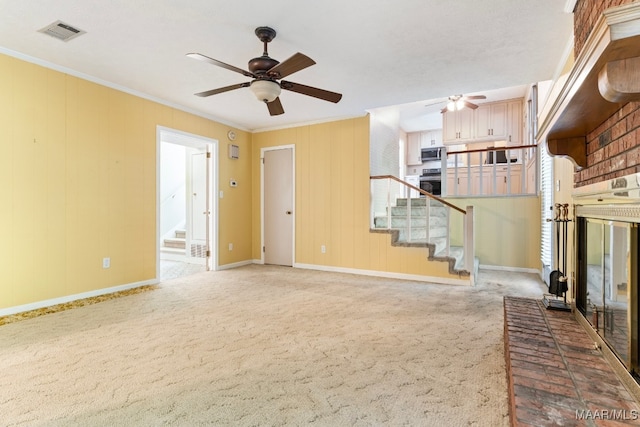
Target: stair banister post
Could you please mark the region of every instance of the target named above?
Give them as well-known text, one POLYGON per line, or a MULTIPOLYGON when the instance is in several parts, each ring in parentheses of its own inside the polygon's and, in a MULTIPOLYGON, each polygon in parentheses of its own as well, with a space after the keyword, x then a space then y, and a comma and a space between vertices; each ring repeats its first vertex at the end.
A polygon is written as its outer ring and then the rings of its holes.
POLYGON ((407 236, 407 241, 410 242, 412 241, 412 233, 411 212, 411 197, 408 197, 407 200, 406 218, 407 236))
POLYGON ((448 258, 450 255, 450 235, 451 223, 450 225, 451 216, 450 214, 451 210, 449 207, 445 207, 445 213, 446 231, 445 240, 446 238, 445 245, 445 254, 448 258))
POLYGON ((374 210, 375 210, 374 206, 375 190, 375 180, 371 179, 370 180, 370 199, 369 197, 370 203, 370 228, 375 228, 375 214, 374 210))
POLYGON ((474 272, 475 252, 474 229, 474 210, 473 206, 466 206, 466 213, 464 216, 464 261, 465 269, 470 272, 473 277, 474 272))
POLYGON ((442 147, 441 150, 441 196, 448 196, 447 181, 447 170, 448 162, 447 151, 447 147, 442 147))
POLYGON ((387 177, 387 229, 391 229, 391 179, 387 177))

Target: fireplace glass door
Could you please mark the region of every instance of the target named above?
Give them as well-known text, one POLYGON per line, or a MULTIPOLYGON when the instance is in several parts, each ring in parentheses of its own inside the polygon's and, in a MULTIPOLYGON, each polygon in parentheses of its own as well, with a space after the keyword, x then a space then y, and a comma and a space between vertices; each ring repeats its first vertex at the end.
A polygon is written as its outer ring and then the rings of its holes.
POLYGON ((636 340, 631 331, 632 323, 634 327, 638 315, 631 308, 635 306, 632 302, 632 297, 636 292, 631 292, 632 229, 636 228, 629 223, 588 218, 580 218, 578 225, 579 268, 580 282, 576 303, 591 325, 626 366, 633 369, 635 364, 631 359, 630 348, 636 340))

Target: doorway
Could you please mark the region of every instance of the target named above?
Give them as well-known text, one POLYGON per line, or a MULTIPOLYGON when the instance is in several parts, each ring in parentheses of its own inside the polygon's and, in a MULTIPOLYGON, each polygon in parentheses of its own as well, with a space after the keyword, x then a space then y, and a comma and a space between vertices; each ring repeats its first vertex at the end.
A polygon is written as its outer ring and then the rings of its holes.
POLYGON ((262 263, 286 266, 294 266, 294 252, 295 202, 294 197, 295 191, 294 146, 290 145, 262 149, 262 250, 262 263))
POLYGON ((158 127, 157 134, 157 255, 157 277, 162 281, 203 271, 215 270, 217 266, 217 199, 212 196, 217 193, 217 141, 199 136, 171 129, 158 127))

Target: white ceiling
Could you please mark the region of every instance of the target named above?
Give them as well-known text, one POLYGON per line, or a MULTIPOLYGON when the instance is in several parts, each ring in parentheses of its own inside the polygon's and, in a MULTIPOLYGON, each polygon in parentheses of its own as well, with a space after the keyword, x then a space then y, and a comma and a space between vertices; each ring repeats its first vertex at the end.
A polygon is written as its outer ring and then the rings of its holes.
POLYGON ((406 131, 419 130, 421 111, 430 100, 457 94, 478 93, 551 79, 572 35, 573 15, 563 11, 565 2, 560 0, 399 0, 326 0, 322 1, 274 0, 263 2, 244 0, 58 0, 22 1, 0 0, 0 51, 106 84, 251 131, 270 129, 347 117, 361 116, 370 110, 404 104, 401 122, 406 131), (273 117, 269 115, 266 106, 256 100, 249 89, 245 88, 205 98, 195 97, 194 93, 250 80, 240 74, 186 57, 185 53, 198 52, 243 69, 249 59, 262 55, 262 44, 253 33, 257 26, 270 26, 278 32, 269 46, 269 56, 282 61, 298 51, 309 56, 318 63, 286 78, 291 81, 342 93, 342 100, 335 104, 287 91, 280 94, 285 114, 273 117), (37 31, 57 19, 86 31, 83 35, 65 43, 37 31))

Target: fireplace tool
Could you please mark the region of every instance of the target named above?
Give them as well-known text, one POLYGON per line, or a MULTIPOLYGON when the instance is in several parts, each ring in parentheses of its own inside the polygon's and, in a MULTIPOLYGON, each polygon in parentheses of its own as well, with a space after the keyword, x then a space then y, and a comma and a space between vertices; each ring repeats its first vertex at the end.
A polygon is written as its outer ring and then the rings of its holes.
POLYGON ((558 204, 555 205, 556 209, 556 214, 553 220, 547 220, 554 222, 556 231, 556 269, 550 273, 549 282, 549 294, 543 294, 543 303, 547 309, 566 311, 571 311, 570 305, 567 302, 566 294, 568 290, 567 261, 567 224, 570 220, 568 218, 568 204, 558 204), (560 250, 560 236, 562 233, 562 250, 560 250), (560 270, 560 258, 562 258, 562 270, 560 270))

